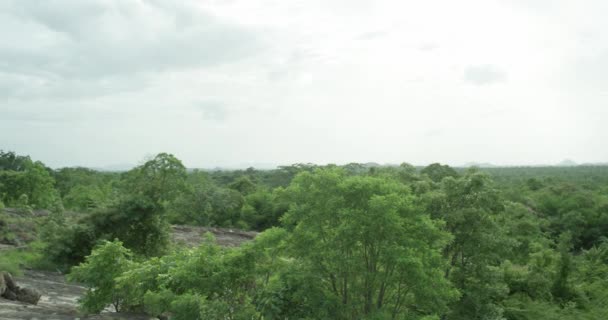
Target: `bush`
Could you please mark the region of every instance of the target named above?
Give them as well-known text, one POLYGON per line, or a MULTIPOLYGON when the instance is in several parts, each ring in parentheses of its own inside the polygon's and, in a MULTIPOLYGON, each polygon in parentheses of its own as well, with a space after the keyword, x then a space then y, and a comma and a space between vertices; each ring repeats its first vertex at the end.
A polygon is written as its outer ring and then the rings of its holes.
POLYGON ((58 265, 66 267, 76 265, 84 261, 84 257, 90 254, 93 247, 103 240, 118 239, 135 254, 148 257, 158 256, 165 252, 169 244, 169 226, 162 216, 162 209, 141 195, 123 199, 118 205, 111 208, 101 209, 83 216, 77 221, 68 221, 61 212, 52 213, 45 221, 40 237, 48 244, 46 249, 49 259, 58 265))
POLYGON ((14 275, 22 275, 22 268, 53 269, 53 265, 46 260, 40 249, 40 242, 35 242, 30 244, 30 249, 16 249, 0 251, 0 271, 6 271, 14 275))
POLYGON ((87 293, 80 301, 81 306, 86 312, 95 313, 101 312, 107 305, 112 304, 117 312, 120 311, 124 300, 124 297, 118 289, 116 285, 116 279, 131 267, 133 263, 131 260, 132 254, 130 250, 126 249, 120 241, 116 240, 111 242, 105 241, 88 256, 83 264, 73 268, 69 276, 69 280, 81 282, 89 287, 87 293))
POLYGON ((6 243, 9 237, 8 218, 4 213, 1 201, 0 204, 0 242, 4 242, 6 243))
POLYGON ((90 254, 92 249, 98 241, 98 237, 95 233, 94 227, 87 223, 78 222, 68 223, 61 213, 53 213, 46 218, 41 228, 40 237, 44 244, 44 249, 47 259, 51 262, 55 264, 61 269, 65 270, 84 261, 85 257, 90 254))
POLYGON ((172 319, 179 320, 202 320, 201 316, 201 312, 203 300, 198 294, 192 294, 188 293, 176 297, 171 304, 172 319))
POLYGON ((6 250, 1 252, 0 257, 0 271, 5 271, 10 273, 13 275, 22 275, 21 269, 23 266, 26 254, 17 250, 6 250))
POLYGON ((143 196, 133 196, 122 200, 116 207, 95 212, 90 217, 90 223, 98 237, 109 239, 117 238, 121 240, 125 246, 137 254, 149 257, 155 256, 159 256, 165 252, 169 244, 169 225, 163 217, 163 208, 158 206, 155 202, 143 196))
POLYGON ((255 259, 251 251, 240 248, 227 249, 221 248, 214 243, 212 236, 208 235, 207 240, 198 249, 177 251, 161 258, 153 258, 138 264, 132 264, 132 268, 116 279, 120 295, 123 299, 123 306, 138 310, 143 310, 157 316, 166 312, 171 312, 175 319, 251 319, 256 312, 251 302, 252 291, 255 287, 255 259))

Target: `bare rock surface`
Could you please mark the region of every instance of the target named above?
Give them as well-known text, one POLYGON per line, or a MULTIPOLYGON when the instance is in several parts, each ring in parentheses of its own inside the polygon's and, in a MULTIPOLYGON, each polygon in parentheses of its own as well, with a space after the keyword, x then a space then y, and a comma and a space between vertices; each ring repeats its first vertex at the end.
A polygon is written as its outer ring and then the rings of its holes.
POLYGON ((8 288, 7 287, 5 279, 4 281, 4 276, 0 276, 0 296, 4 295, 8 288))
POLYGON ((150 317, 136 314, 127 314, 107 312, 97 315, 86 316, 81 314, 78 309, 78 299, 84 295, 86 289, 78 284, 66 283, 64 276, 59 273, 43 271, 26 271, 22 277, 15 277, 15 282, 20 286, 32 289, 42 293, 37 305, 33 305, 18 301, 13 301, 6 299, 0 298, 0 319, 7 320, 18 320, 26 319, 33 320, 37 319, 60 320, 90 319, 103 320, 119 319, 146 320, 151 319, 150 317))
MULTIPOLYGON (((36 296, 33 292, 41 293, 36 305, 18 301, 10 300, 0 297, 0 320, 19 320, 24 319, 35 320, 39 319, 60 320, 92 319, 97 320, 121 320, 125 319, 138 320, 156 319, 145 315, 137 314, 115 313, 109 310, 97 315, 85 316, 78 310, 78 299, 85 295, 86 288, 77 284, 66 282, 64 275, 57 272, 26 270, 23 276, 13 278, 13 284, 21 288, 28 288, 26 292, 20 293, 33 301, 36 296)), ((257 232, 244 231, 233 229, 174 225, 172 229, 172 239, 175 243, 191 247, 197 246, 203 241, 205 233, 209 232, 214 235, 218 244, 222 246, 235 247, 256 237, 257 232)), ((5 250, 12 250, 20 248, 14 245, 0 244, 0 254, 5 250)), ((0 282, 0 291, 8 289, 8 285, 3 276, 0 282)))
POLYGON ((214 235, 218 244, 218 245, 228 247, 236 247, 247 241, 253 240, 258 233, 253 231, 244 231, 236 229, 223 228, 190 226, 180 225, 172 225, 172 238, 173 242, 191 247, 197 246, 204 240, 204 235, 208 232, 214 235))

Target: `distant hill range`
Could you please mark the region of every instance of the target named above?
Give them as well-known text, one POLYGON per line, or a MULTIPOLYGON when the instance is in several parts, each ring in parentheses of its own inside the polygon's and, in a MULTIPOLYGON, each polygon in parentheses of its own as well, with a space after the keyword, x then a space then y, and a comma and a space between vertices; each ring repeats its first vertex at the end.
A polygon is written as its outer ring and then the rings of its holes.
MULTIPOLYGON (((584 163, 578 163, 570 159, 566 159, 556 164, 549 164, 507 165, 498 165, 486 162, 468 162, 459 166, 453 166, 456 168, 469 168, 473 167, 482 168, 496 168, 519 167, 565 167, 588 166, 608 166, 608 162, 584 163)), ((271 170, 279 168, 280 165, 269 163, 258 163, 253 162, 249 163, 243 163, 239 165, 202 168, 186 168, 190 172, 197 169, 204 171, 221 171, 244 170, 247 168, 251 167, 257 170, 271 170)), ((98 171, 113 172, 122 172, 127 171, 135 167, 137 165, 124 163, 126 164, 117 164, 100 167, 90 167, 90 168, 98 171)), ((359 163, 363 168, 386 167, 398 167, 400 164, 388 163, 383 164, 375 162, 367 162, 365 163, 359 163)), ((418 168, 424 168, 426 165, 414 165, 418 168)))
POLYGON ((556 164, 556 166, 561 167, 569 167, 578 166, 578 164, 572 160, 568 159, 566 159, 560 162, 561 163, 556 164))
POLYGON ((462 166, 466 168, 472 167, 483 168, 494 168, 499 167, 499 166, 489 163, 482 163, 470 162, 465 164, 462 166))
POLYGON ((517 167, 566 167, 589 166, 608 166, 608 162, 588 163, 583 163, 579 164, 574 161, 570 159, 566 159, 556 164, 545 164, 523 165, 495 165, 491 163, 485 163, 469 162, 463 165, 462 168, 468 168, 472 167, 483 168, 494 168, 517 167))
POLYGON ((574 161, 569 159, 566 159, 555 165, 557 167, 566 167, 585 166, 608 166, 608 162, 603 162, 587 163, 583 163, 579 164, 574 161))
POLYGON ((119 172, 128 171, 134 168, 137 165, 129 164, 125 164, 127 163, 123 164, 117 164, 109 165, 101 167, 92 167, 89 169, 97 170, 95 171, 112 172, 119 172))

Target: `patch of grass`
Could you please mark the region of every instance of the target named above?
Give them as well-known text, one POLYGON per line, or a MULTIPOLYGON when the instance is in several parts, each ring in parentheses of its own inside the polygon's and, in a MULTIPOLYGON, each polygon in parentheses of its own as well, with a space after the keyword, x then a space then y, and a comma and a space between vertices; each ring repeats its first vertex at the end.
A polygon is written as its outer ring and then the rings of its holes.
POLYGON ((56 270, 55 265, 49 262, 44 256, 42 252, 43 244, 39 242, 32 242, 28 248, 23 248, 0 251, 0 271, 6 271, 14 275, 22 275, 22 269, 29 268, 27 269, 50 270, 56 270))
POLYGON ((0 243, 18 245, 23 245, 35 240, 37 237, 38 223, 35 217, 27 216, 23 216, 11 214, 7 214, 0 209, 0 243))
POLYGON ((12 250, 5 250, 1 252, 0 259, 0 271, 5 271, 10 273, 13 275, 21 275, 22 273, 21 269, 25 266, 26 261, 32 258, 31 254, 17 249, 12 250))

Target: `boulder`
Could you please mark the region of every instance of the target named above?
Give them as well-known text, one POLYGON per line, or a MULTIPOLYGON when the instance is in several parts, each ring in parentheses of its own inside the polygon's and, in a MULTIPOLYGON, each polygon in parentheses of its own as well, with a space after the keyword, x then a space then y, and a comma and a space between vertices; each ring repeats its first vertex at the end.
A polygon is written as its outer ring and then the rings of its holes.
POLYGON ((36 305, 40 299, 41 295, 39 292, 33 289, 29 288, 21 288, 17 291, 16 296, 17 300, 23 302, 36 305))
POLYGON ((7 288, 7 287, 6 283, 4 279, 4 275, 3 272, 0 272, 0 296, 1 296, 6 292, 7 288))
POLYGON ((7 290, 2 297, 9 300, 13 300, 13 301, 17 300, 17 296, 15 292, 10 290, 7 290))
POLYGON ((41 295, 38 291, 30 288, 20 288, 13 279, 9 273, 5 272, 0 272, 0 297, 10 300, 15 300, 31 304, 37 304, 40 299, 41 295))
POLYGON ((2 272, 2 275, 3 277, 8 291, 16 291, 18 288, 17 284, 15 282, 12 277, 10 273, 6 272, 2 272))

